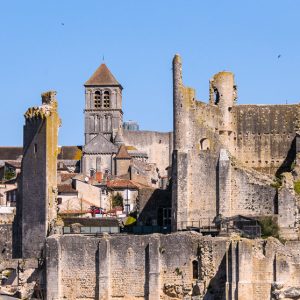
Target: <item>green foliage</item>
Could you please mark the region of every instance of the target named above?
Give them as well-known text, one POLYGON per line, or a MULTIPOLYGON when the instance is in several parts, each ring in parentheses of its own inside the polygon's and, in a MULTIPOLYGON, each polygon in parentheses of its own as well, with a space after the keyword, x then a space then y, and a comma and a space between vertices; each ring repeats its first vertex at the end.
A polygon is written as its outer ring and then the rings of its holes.
POLYGON ((175 272, 177 276, 181 276, 182 275, 182 271, 177 267, 176 269, 175 267, 175 272))
POLYGON ((271 236, 277 238, 279 237, 279 227, 276 221, 273 217, 269 216, 268 217, 264 217, 260 219, 259 224, 261 227, 261 233, 263 238, 266 238, 271 236))
POLYGON ((272 181, 271 186, 277 189, 279 189, 282 185, 282 177, 280 174, 279 176, 274 178, 273 183, 272 181))
POLYGON ((300 181, 295 181, 294 184, 294 189, 297 194, 300 195, 300 181))
POLYGON ((15 178, 16 174, 13 170, 8 169, 8 170, 5 171, 4 178, 6 180, 11 180, 11 179, 15 178))
POLYGON ((119 193, 118 193, 112 196, 112 207, 116 207, 118 206, 123 208, 123 198, 121 194, 119 193))

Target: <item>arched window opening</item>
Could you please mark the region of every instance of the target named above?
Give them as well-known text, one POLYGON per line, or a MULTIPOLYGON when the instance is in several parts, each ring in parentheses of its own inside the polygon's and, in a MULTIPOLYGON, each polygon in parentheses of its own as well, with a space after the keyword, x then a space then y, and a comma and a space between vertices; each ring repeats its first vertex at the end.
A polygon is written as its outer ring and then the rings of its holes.
POLYGON ((210 143, 209 139, 205 138, 204 138, 200 140, 200 149, 203 150, 209 150, 210 148, 210 143))
POLYGON ((193 279, 198 279, 199 277, 199 265, 197 260, 195 260, 192 262, 193 272, 193 279))
POLYGON ((94 97, 94 107, 96 108, 100 108, 101 106, 101 96, 99 91, 96 91, 94 97))
POLYGON ((109 91, 105 91, 104 93, 103 102, 103 107, 105 108, 109 108, 110 106, 110 96, 109 91))

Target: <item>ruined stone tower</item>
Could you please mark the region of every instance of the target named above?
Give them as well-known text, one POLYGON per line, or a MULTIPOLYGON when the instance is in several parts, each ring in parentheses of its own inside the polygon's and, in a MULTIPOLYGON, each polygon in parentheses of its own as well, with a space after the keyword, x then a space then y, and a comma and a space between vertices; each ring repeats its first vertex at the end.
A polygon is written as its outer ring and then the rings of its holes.
POLYGON ((40 257, 44 244, 45 239, 52 227, 57 215, 56 197, 57 193, 57 166, 58 144, 58 129, 60 125, 60 121, 57 110, 56 92, 52 91, 42 94, 42 106, 29 108, 25 114, 22 169, 21 182, 21 201, 19 209, 21 213, 22 241, 22 258, 40 257))
POLYGON ((173 230, 181 230, 192 226, 196 222, 202 226, 212 226, 217 216, 220 220, 241 215, 257 217, 266 216, 277 216, 282 236, 297 238, 299 212, 296 204, 298 200, 293 185, 299 181, 297 153, 297 145, 300 112, 299 104, 281 105, 236 105, 237 91, 233 73, 226 71, 220 72, 213 76, 209 85, 209 101, 203 102, 195 99, 195 91, 184 86, 182 80, 182 65, 180 56, 175 55, 173 62, 174 128, 174 140, 172 190, 173 230))

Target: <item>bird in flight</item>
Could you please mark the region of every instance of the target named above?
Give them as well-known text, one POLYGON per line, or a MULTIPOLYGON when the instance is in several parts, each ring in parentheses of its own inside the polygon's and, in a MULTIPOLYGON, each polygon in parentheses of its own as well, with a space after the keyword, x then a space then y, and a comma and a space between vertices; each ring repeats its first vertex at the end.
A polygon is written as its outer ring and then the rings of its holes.
POLYGON ((281 58, 281 54, 280 53, 277 57, 278 59, 281 58))
POLYGON ((62 26, 64 26, 64 23, 61 23, 62 26))

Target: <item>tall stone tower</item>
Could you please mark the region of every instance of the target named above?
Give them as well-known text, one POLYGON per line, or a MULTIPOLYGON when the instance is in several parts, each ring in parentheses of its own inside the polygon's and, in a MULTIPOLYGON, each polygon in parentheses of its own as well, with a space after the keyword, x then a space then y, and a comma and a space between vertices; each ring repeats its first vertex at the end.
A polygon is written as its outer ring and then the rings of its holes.
POLYGON ((21 180, 21 200, 17 210, 18 217, 21 217, 22 257, 27 258, 40 257, 46 237, 50 232, 57 216, 57 204, 56 200, 57 194, 57 166, 58 144, 58 129, 60 125, 60 121, 57 110, 56 92, 52 91, 42 94, 42 106, 29 108, 25 114, 24 136, 23 147, 23 154, 21 180))
POLYGON ((100 66, 85 84, 85 108, 84 112, 85 116, 85 146, 95 137, 100 133, 109 141, 113 141, 116 134, 122 126, 122 119, 123 115, 122 108, 122 87, 112 74, 105 64, 101 64, 100 66))

